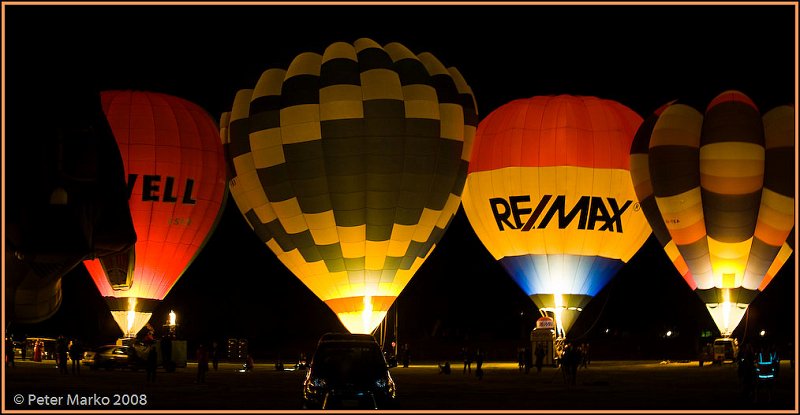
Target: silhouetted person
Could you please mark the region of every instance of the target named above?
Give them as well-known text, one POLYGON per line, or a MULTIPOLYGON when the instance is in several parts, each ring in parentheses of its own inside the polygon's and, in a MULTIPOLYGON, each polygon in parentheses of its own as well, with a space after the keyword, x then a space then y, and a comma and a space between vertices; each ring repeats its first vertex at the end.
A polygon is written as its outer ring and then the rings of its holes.
POLYGON ((69 373, 67 368, 68 354, 68 346, 66 338, 63 336, 59 336, 56 342, 55 352, 57 361, 58 368, 60 373, 65 374, 69 373))
POLYGON ((540 346, 542 345, 537 345, 535 353, 535 366, 538 374, 542 370, 545 353, 544 347, 540 346))
POLYGON ((69 356, 72 361, 72 374, 80 374, 80 370, 81 362, 83 355, 83 348, 78 340, 73 340, 70 345, 68 350, 69 356))
POLYGON ((254 362, 253 358, 251 354, 248 354, 244 365, 243 364, 244 370, 248 372, 253 370, 254 368, 254 362))
POLYGON ((471 369, 472 357, 469 352, 469 348, 465 347, 463 349, 462 347, 462 352, 464 365, 462 374, 471 374, 471 369))
POLYGON ((15 367, 15 354, 13 338, 10 337, 5 340, 6 362, 6 367, 15 367))
POLYGON ((147 382, 155 382, 156 375, 158 363, 158 354, 156 349, 155 344, 150 344, 146 360, 146 370, 147 382))
POLYGON ((522 372, 524 368, 525 364, 525 360, 526 348, 522 347, 518 348, 518 363, 519 371, 522 372))
POLYGON ((737 359, 738 363, 737 373, 740 379, 742 387, 741 393, 743 398, 746 400, 752 400, 754 396, 755 366, 755 356, 751 344, 747 343, 740 349, 739 356, 737 359))
POLYGON ((405 344, 404 346, 402 362, 404 368, 408 368, 410 361, 410 351, 408 347, 408 344, 405 344))
POLYGON ((209 358, 209 354, 207 350, 203 344, 200 344, 196 352, 196 358, 198 367, 197 372, 197 376, 196 383, 205 383, 205 376, 208 369, 209 358))
POLYGON ((211 354, 212 366, 215 371, 217 371, 221 352, 220 351, 218 345, 218 344, 215 340, 212 344, 211 354))
POLYGON ((530 348, 526 348, 528 349, 525 349, 525 373, 526 375, 531 372, 531 367, 533 367, 533 352, 530 348))

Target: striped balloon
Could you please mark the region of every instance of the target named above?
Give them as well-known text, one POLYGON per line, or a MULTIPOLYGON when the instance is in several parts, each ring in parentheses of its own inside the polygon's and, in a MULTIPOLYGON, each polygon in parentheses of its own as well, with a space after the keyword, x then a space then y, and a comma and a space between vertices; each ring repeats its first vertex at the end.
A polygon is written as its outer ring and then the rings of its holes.
POLYGON ((794 109, 789 106, 779 106, 762 116, 751 99, 739 91, 727 91, 714 98, 703 114, 688 105, 671 103, 659 109, 640 128, 631 149, 631 170, 638 197, 657 238, 685 280, 704 302, 722 335, 729 336, 739 323, 750 303, 766 286, 791 255, 790 236, 794 226, 794 109))
POLYGON ((650 229, 636 202, 629 171, 629 147, 641 119, 635 112, 616 102, 597 98, 561 95, 515 100, 500 107, 483 120, 478 127, 463 199, 464 208, 470 223, 481 241, 543 313, 554 314, 560 337, 567 333, 580 312, 642 245, 650 234, 650 229))
POLYGON ((237 92, 231 112, 222 115, 220 131, 234 176, 230 183, 231 194, 252 229, 298 278, 333 310, 347 329, 355 333, 371 333, 384 317, 388 309, 440 239, 457 210, 467 171, 468 157, 477 122, 477 109, 471 90, 456 68, 446 68, 430 53, 415 55, 397 42, 382 46, 365 37, 351 44, 340 42, 328 46, 322 55, 303 52, 292 61, 287 70, 273 69, 265 70, 254 89, 237 92))

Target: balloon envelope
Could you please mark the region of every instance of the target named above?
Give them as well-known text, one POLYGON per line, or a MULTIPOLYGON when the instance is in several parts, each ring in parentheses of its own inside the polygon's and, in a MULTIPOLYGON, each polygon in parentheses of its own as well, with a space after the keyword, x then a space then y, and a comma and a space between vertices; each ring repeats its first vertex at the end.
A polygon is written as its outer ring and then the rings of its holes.
POLYGON ((369 39, 360 39, 351 44, 340 42, 328 46, 323 54, 305 53, 298 55, 286 70, 271 69, 264 72, 254 89, 238 91, 231 113, 222 116, 221 131, 235 178, 230 182, 230 191, 248 223, 273 253, 316 295, 332 309, 351 333, 371 333, 443 234, 457 210, 466 175, 469 151, 477 121, 477 109, 470 88, 455 68, 446 68, 431 53, 414 54, 397 42, 382 46, 369 39))
POLYGON ((629 147, 641 119, 635 112, 616 102, 597 98, 560 95, 516 100, 502 106, 481 121, 476 134, 463 201, 465 212, 477 235, 492 255, 501 262, 514 280, 544 313, 555 315, 560 337, 565 335, 582 309, 607 283, 622 265, 629 260, 649 236, 650 229, 636 202, 629 171, 629 147))
POLYGON ((86 266, 100 292, 105 298, 117 323, 127 336, 134 335, 146 324, 158 302, 164 298, 190 264, 212 232, 226 195, 226 179, 225 162, 216 124, 204 110, 195 104, 180 98, 160 93, 136 91, 106 91, 101 94, 103 108, 122 156, 128 187, 130 209, 138 239, 134 249, 116 256, 86 261, 86 266))
POLYGON ((657 238, 680 273, 705 304, 722 335, 729 336, 739 323, 758 292, 762 291, 793 252, 791 234, 794 228, 794 109, 789 106, 780 106, 762 115, 751 99, 739 91, 726 91, 712 100, 703 114, 690 106, 673 102, 662 107, 641 126, 631 149, 632 174, 638 197, 657 238))

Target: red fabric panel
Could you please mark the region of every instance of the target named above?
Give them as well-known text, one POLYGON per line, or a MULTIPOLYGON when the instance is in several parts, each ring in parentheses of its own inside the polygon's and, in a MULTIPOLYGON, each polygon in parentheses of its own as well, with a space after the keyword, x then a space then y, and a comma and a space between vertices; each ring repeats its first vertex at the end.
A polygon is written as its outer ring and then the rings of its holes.
POLYGON ((636 130, 642 122, 641 117, 625 106, 613 101, 590 97, 561 95, 557 96, 540 96, 512 101, 495 110, 479 124, 469 167, 469 172, 484 171, 510 167, 576 166, 582 167, 629 169, 629 150, 636 130))

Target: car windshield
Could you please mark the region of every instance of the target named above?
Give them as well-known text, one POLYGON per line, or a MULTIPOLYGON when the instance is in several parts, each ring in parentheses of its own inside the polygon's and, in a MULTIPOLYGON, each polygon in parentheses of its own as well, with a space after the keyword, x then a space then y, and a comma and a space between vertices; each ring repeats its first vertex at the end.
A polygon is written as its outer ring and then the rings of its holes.
POLYGON ((386 372, 386 364, 380 352, 380 348, 375 344, 360 342, 331 342, 320 344, 314 357, 312 368, 315 375, 325 377, 332 381, 357 381, 361 380, 368 381, 377 379, 386 372))

